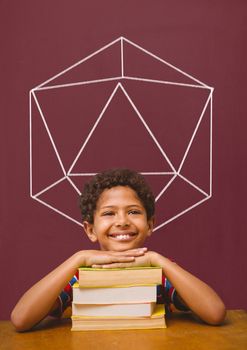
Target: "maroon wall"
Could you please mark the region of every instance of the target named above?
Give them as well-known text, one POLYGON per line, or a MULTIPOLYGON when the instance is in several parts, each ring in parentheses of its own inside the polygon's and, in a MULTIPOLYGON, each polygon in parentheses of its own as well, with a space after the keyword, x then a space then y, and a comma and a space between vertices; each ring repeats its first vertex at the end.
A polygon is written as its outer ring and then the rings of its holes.
MULTIPOLYGON (((215 288, 222 297, 228 308, 247 308, 246 299, 247 290, 246 283, 246 195, 246 119, 243 115, 246 111, 246 38, 246 25, 244 18, 247 8, 246 1, 163 1, 73 1, 73 4, 66 1, 26 1, 18 2, 0 1, 1 67, 1 152, 0 255, 1 285, 4 289, 0 307, 0 319, 7 319, 14 304, 26 289, 77 250, 91 248, 80 227, 30 198, 29 191, 29 113, 28 94, 29 90, 120 36, 124 36, 214 88, 213 157, 213 194, 212 198, 154 233, 149 243, 150 248, 170 257, 215 288)), ((146 159, 148 165, 153 158, 147 151, 146 159)), ((89 101, 93 102, 93 94, 88 94, 89 101)), ((94 161, 102 161, 95 153, 94 161)), ((106 132, 106 140, 112 136, 106 132)), ((73 142, 73 133, 69 137, 73 142)))

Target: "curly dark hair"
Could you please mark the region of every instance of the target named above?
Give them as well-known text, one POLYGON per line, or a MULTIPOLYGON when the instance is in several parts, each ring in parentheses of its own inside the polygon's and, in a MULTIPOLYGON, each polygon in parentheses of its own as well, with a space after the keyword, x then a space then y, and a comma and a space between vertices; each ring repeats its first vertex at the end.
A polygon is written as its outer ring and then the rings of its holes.
POLYGON ((90 182, 85 184, 83 191, 79 199, 81 212, 83 221, 87 221, 90 223, 94 223, 94 213, 96 208, 97 202, 101 194, 105 189, 109 189, 113 187, 120 186, 127 186, 134 190, 145 208, 148 220, 154 215, 155 209, 155 201, 154 196, 150 188, 146 182, 143 176, 137 172, 129 169, 124 169, 118 168, 101 172, 94 176, 90 182))

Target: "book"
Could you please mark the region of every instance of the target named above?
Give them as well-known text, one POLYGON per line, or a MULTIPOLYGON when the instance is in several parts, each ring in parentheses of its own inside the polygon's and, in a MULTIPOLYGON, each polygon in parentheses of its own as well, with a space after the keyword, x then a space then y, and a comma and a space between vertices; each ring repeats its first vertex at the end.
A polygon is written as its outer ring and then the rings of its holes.
POLYGON ((164 305, 156 305, 155 309, 151 317, 140 317, 136 316, 132 317, 118 317, 120 316, 112 317, 104 317, 73 316, 71 317, 72 321, 72 331, 78 331, 101 330, 110 330, 143 329, 147 329, 166 328, 165 315, 164 305))
POLYGON ((73 302, 72 305, 72 314, 75 316, 101 316, 110 317, 114 316, 123 317, 131 317, 138 316, 142 317, 149 316, 149 318, 153 314, 155 303, 139 303, 117 304, 106 304, 102 305, 96 304, 97 305, 91 304, 77 304, 73 302))
POLYGON ((113 287, 83 288, 79 288, 79 283, 75 283, 73 286, 73 302, 80 304, 113 304, 130 303, 128 302, 137 303, 156 302, 157 289, 156 285, 131 286, 113 287))
POLYGON ((159 267, 141 267, 123 268, 107 269, 99 268, 81 267, 79 270, 79 278, 78 283, 73 285, 72 324, 72 331, 95 330, 138 329, 166 328, 165 317, 165 310, 164 305, 156 305, 157 285, 162 284, 162 269, 159 267))
POLYGON ((79 267, 79 286, 83 288, 90 287, 110 287, 129 286, 133 286, 155 284, 162 284, 162 269, 159 267, 140 267, 126 268, 104 269, 91 268, 83 267, 79 267))

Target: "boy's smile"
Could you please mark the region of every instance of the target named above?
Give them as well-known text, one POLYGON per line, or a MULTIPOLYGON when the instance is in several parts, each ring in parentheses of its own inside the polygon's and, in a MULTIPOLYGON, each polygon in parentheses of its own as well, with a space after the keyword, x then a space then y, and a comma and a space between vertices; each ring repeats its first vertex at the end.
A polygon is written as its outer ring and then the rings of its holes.
POLYGON ((90 239, 94 242, 98 241, 102 250, 122 251, 140 247, 142 247, 146 238, 151 235, 153 224, 153 219, 147 220, 147 216, 145 208, 134 190, 126 186, 118 186, 104 190, 100 196, 97 205, 94 215, 94 223, 92 224, 84 221, 84 227, 90 239))

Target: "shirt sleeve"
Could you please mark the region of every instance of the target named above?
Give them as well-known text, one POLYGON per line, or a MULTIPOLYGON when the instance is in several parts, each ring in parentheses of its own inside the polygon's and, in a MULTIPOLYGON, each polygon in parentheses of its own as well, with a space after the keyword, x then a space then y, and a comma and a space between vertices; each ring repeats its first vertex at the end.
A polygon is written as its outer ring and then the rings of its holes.
POLYGON ((60 318, 63 314, 66 309, 72 305, 72 287, 74 284, 74 283, 78 282, 78 272, 77 274, 73 276, 73 277, 61 292, 57 299, 59 304, 57 308, 50 313, 50 316, 56 317, 60 318))
POLYGON ((173 285, 170 282, 165 276, 163 276, 162 281, 162 285, 159 291, 159 288, 158 291, 158 301, 160 295, 160 300, 165 303, 168 307, 172 304, 176 307, 175 308, 181 311, 189 311, 189 309, 182 301, 173 285))

